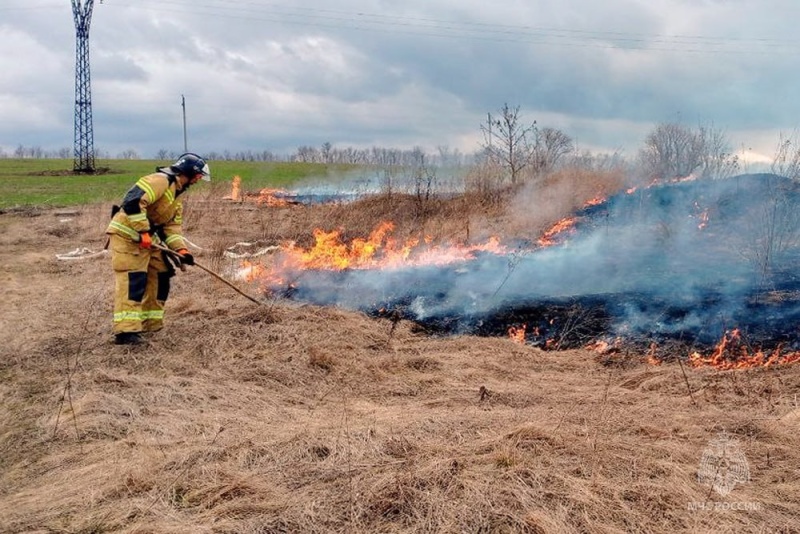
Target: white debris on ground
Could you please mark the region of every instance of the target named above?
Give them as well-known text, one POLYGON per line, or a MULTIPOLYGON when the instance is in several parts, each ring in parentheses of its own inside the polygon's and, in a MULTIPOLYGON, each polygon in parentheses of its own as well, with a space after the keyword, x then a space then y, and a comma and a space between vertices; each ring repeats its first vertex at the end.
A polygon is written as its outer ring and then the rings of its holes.
POLYGON ((250 261, 256 258, 279 251, 281 247, 277 245, 273 245, 260 241, 254 242, 239 242, 227 248, 222 255, 230 262, 227 270, 232 278, 236 280, 247 281, 251 281, 259 278, 259 274, 263 272, 264 267, 261 263, 250 261))
POLYGON ((259 242, 252 243, 248 242, 239 242, 225 249, 224 257, 231 259, 246 259, 260 256, 277 251, 281 246, 271 245, 264 246, 264 244, 259 242))
POLYGON ((191 248, 201 251, 205 250, 205 248, 198 245, 189 240, 186 236, 183 236, 183 239, 187 245, 191 248))
MULTIPOLYGON (((72 261, 89 259, 106 255, 110 252, 106 249, 98 251, 94 251, 86 247, 79 247, 71 251, 61 254, 56 254, 56 259, 64 261, 72 261)), ((188 240, 188 239, 184 237, 184 241, 192 248, 201 251, 205 249, 188 240)))
POLYGON ((64 261, 72 261, 89 259, 99 257, 108 254, 108 251, 104 249, 100 251, 94 251, 85 247, 80 247, 69 252, 61 254, 56 254, 56 259, 64 261))

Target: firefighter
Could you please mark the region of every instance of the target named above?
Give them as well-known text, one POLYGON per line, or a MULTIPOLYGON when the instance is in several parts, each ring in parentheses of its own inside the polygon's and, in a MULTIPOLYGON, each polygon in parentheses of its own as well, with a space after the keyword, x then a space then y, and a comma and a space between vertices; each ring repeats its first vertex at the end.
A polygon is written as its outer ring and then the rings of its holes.
POLYGON ((107 228, 112 263, 115 279, 113 324, 114 343, 124 345, 143 343, 141 333, 158 331, 163 327, 164 305, 169 293, 171 276, 176 272, 164 253, 153 247, 153 243, 168 247, 179 255, 182 264, 194 265, 194 258, 187 248, 181 229, 183 208, 179 196, 199 180, 210 181, 210 170, 203 158, 193 153, 185 153, 168 167, 156 168, 156 172, 140 178, 126 194, 120 206, 114 206, 112 219, 107 228))

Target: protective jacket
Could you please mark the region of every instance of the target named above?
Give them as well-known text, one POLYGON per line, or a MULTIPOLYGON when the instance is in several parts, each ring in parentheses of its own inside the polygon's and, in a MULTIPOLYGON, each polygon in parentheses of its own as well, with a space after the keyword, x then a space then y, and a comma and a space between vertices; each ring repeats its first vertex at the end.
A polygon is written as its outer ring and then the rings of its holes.
POLYGON ((116 234, 138 242, 142 233, 150 232, 154 241, 163 240, 170 249, 175 250, 187 248, 181 231, 183 207, 178 197, 182 191, 179 187, 176 176, 163 172, 157 172, 140 178, 127 193, 122 202, 121 208, 112 219, 106 231, 107 234, 116 234))
POLYGON ((127 332, 152 332, 163 328, 164 306, 170 291, 170 278, 174 272, 161 251, 155 248, 145 249, 140 247, 141 235, 149 231, 153 243, 164 242, 172 251, 186 248, 181 228, 182 220, 182 202, 177 198, 181 192, 177 177, 167 172, 157 172, 140 178, 124 197, 121 207, 114 215, 106 231, 110 236, 111 261, 115 276, 113 327, 115 334, 127 332))

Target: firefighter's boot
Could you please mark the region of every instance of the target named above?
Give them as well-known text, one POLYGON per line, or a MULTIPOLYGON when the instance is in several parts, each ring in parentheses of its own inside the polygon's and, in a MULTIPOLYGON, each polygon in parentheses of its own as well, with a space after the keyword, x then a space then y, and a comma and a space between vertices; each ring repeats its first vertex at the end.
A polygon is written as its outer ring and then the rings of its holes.
POLYGON ((123 332, 115 335, 114 344, 121 345, 138 345, 144 343, 144 340, 138 332, 123 332))

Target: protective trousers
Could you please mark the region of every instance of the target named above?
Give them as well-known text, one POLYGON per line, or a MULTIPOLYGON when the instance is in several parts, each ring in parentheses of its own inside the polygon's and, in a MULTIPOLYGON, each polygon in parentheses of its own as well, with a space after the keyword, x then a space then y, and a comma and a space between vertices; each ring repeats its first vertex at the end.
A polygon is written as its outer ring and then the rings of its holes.
POLYGON ((111 234, 110 239, 111 260, 115 278, 114 312, 113 317, 113 330, 114 334, 126 332, 151 332, 159 330, 163 327, 164 305, 169 293, 171 272, 165 262, 161 251, 156 249, 141 249, 139 244, 119 235, 111 234))

